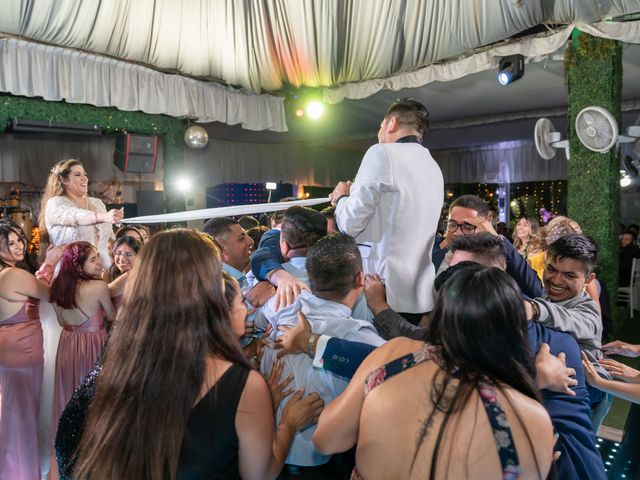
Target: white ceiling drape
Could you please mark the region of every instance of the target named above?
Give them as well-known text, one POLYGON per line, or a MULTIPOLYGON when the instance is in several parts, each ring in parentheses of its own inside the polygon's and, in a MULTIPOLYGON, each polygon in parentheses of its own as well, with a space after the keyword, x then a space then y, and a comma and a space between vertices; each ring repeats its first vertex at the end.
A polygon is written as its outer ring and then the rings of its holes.
MULTIPOLYGON (((339 103, 346 99, 360 99, 369 97, 384 89, 398 91, 402 89, 420 87, 435 81, 445 82, 455 80, 468 75, 496 68, 501 57, 517 54, 521 54, 528 60, 544 59, 548 55, 554 54, 564 47, 573 30, 576 29, 594 36, 617 40, 626 43, 640 43, 640 21, 631 21, 627 22, 604 22, 593 24, 573 24, 557 32, 522 39, 502 44, 486 50, 454 60, 426 66, 411 72, 398 74, 387 78, 367 80, 333 88, 324 88, 324 100, 329 103, 339 103)), ((637 7, 640 8, 640 0, 637 7)))
POLYGON ((12 0, 3 2, 0 18, 0 32, 55 45, 73 48, 149 65, 155 68, 243 87, 257 93, 296 87, 327 87, 366 80, 379 79, 413 71, 442 60, 458 56, 505 39, 543 23, 590 23, 640 10, 639 0, 475 0, 471 1, 427 0, 140 0, 83 1, 71 0, 12 0))
POLYGON ((241 124, 245 129, 287 131, 283 98, 271 95, 256 95, 236 90, 216 83, 200 81, 178 75, 162 73, 149 68, 115 59, 72 50, 9 38, 0 38, 0 91, 30 97, 40 97, 50 101, 64 100, 70 103, 88 104, 101 107, 112 106, 124 111, 141 111, 151 114, 163 114, 178 117, 194 118, 201 122, 218 121, 232 125, 241 124))
POLYGON ((434 81, 448 81, 495 67, 499 56, 520 53, 534 61, 563 47, 574 25, 592 34, 629 42, 640 41, 640 21, 591 24, 611 17, 640 12, 640 0, 475 0, 471 1, 431 0, 113 0, 107 2, 68 0, 9 0, 0 6, 0 91, 19 95, 118 108, 124 110, 193 118, 201 122, 217 121, 251 130, 287 131, 283 97, 261 93, 308 87, 323 88, 325 100, 331 103, 370 96, 383 89, 397 90, 422 86, 434 81), (543 23, 571 25, 559 32, 516 40, 511 37, 543 23))

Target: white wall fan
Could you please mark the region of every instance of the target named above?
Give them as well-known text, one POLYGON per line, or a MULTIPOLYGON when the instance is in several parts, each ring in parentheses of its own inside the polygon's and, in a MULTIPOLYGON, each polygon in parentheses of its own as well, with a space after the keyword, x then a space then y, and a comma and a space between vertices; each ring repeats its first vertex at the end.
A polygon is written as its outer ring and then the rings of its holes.
POLYGON ((555 157, 557 148, 564 148, 566 153, 566 157, 569 158, 569 143, 567 139, 562 139, 562 135, 556 130, 552 121, 547 118, 541 118, 536 121, 534 132, 534 138, 537 151, 540 156, 546 160, 550 160, 555 157))
MULTIPOLYGON (((588 106, 581 110, 576 117, 575 125, 576 133, 581 143, 588 149, 595 152, 604 153, 609 151, 613 146, 623 143, 634 142, 640 138, 640 126, 629 127, 626 135, 620 135, 618 125, 614 117, 607 109, 597 106, 588 106)), ((566 156, 570 159, 569 145, 568 140, 562 138, 561 134, 555 130, 553 123, 548 118, 541 118, 536 122, 534 133, 535 144, 539 155, 546 160, 552 159, 555 155, 556 148, 565 148, 566 156)))

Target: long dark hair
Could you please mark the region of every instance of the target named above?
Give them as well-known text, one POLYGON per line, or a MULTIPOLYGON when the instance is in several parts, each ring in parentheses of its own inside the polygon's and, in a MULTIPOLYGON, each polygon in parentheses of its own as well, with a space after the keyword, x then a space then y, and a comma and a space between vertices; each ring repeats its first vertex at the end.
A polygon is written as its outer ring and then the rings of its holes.
MULTIPOLYGON (((26 246, 28 242, 24 233, 21 228, 17 225, 10 221, 4 220, 0 220, 0 249, 8 251, 9 237, 10 233, 15 233, 18 237, 23 243, 23 250, 26 254, 26 246)), ((7 267, 12 267, 17 266, 9 264, 0 257, 0 267, 4 268, 7 267)))
POLYGON ((432 343, 441 347, 442 366, 433 379, 431 400, 433 409, 426 423, 430 423, 437 412, 444 413, 445 417, 440 427, 432 457, 430 478, 435 478, 439 451, 451 414, 464 408, 480 381, 487 381, 495 385, 498 390, 504 393, 504 386, 508 386, 533 399, 541 401, 533 379, 534 371, 533 357, 527 341, 527 322, 521 292, 514 280, 499 268, 470 265, 455 273, 440 289, 429 325, 429 337, 432 343), (452 383, 455 371, 456 384, 452 383))
POLYGON ((76 478, 99 480, 117 478, 141 478, 153 480, 176 479, 180 450, 188 416, 200 392, 204 378, 206 357, 212 355, 247 366, 238 339, 233 336, 223 291, 221 261, 216 247, 206 236, 193 230, 178 229, 155 234, 141 251, 140 257, 131 271, 126 295, 107 348, 103 369, 98 379, 77 453, 76 478))
POLYGON ((112 255, 114 261, 111 266, 109 272, 111 281, 115 280, 118 277, 123 274, 115 264, 115 257, 113 254, 118 247, 124 244, 128 246, 132 249, 138 254, 142 246, 140 242, 135 239, 135 238, 127 236, 122 236, 116 239, 111 249, 112 255))
POLYGON ((96 249, 91 243, 84 241, 77 241, 66 246, 60 260, 60 268, 58 274, 51 284, 50 295, 50 302, 55 303, 63 309, 69 309, 76 308, 76 294, 79 286, 82 281, 87 281, 95 279, 86 274, 82 268, 89 257, 96 249))

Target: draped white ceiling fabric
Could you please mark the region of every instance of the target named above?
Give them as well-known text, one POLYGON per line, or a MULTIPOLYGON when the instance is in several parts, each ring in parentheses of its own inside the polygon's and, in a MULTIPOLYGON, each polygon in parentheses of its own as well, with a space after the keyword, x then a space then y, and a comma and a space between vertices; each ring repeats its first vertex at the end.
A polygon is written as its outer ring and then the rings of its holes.
POLYGON ((139 0, 6 0, 0 4, 0 36, 11 37, 0 40, 0 92, 133 110, 242 125, 245 129, 287 131, 282 93, 299 88, 322 88, 326 100, 334 103, 346 98, 363 98, 381 90, 421 86, 435 80, 450 80, 495 66, 497 56, 520 51, 530 58, 551 53, 562 47, 574 25, 594 34, 627 41, 639 41, 640 22, 589 25, 603 20, 640 12, 640 0, 479 0, 454 2, 447 0, 139 0), (571 25, 555 33, 519 40, 512 37, 542 24, 571 25))
POLYGON ((498 42, 540 24, 592 23, 606 18, 639 11, 638 0, 480 0, 455 2, 448 0, 295 0, 246 1, 214 0, 111 0, 107 2, 68 0, 14 0, 2 2, 0 19, 0 31, 49 44, 79 49, 152 66, 159 69, 242 87, 257 92, 280 90, 289 87, 327 87, 366 80, 384 78, 406 72, 498 42))
POLYGON ((264 94, 256 95, 211 82, 204 82, 178 75, 164 73, 145 67, 107 57, 89 54, 75 50, 46 45, 10 38, 0 38, 0 91, 30 97, 41 97, 46 100, 88 104, 101 107, 112 106, 125 111, 141 111, 151 114, 164 114, 172 116, 194 118, 201 122, 219 121, 230 125, 241 124, 245 129, 283 131, 287 130, 282 97, 264 94))
MULTIPOLYGON (((617 40, 627 43, 640 43, 640 20, 629 22, 604 22, 593 24, 573 24, 559 31, 545 35, 526 37, 520 40, 510 42, 461 58, 424 67, 411 72, 399 74, 384 78, 363 81, 333 88, 325 88, 323 95, 325 101, 329 103, 339 103, 346 98, 353 99, 366 98, 384 89, 398 91, 402 89, 423 86, 435 81, 445 82, 455 80, 467 75, 496 68, 501 57, 517 54, 523 55, 528 61, 541 59, 562 49, 575 28, 594 36, 617 40)), ((640 0, 637 7, 640 8, 640 0)))

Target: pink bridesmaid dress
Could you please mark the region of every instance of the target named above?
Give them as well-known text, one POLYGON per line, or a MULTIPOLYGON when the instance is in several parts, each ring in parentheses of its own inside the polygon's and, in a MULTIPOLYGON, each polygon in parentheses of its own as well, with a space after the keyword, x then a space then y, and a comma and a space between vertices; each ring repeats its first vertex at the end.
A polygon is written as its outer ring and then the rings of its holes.
POLYGON ((43 372, 43 333, 39 319, 38 300, 30 299, 15 315, 0 322, 0 479, 23 480, 35 480, 41 477, 38 443, 38 427, 37 423, 43 372))
MULTIPOLYGON (((59 321, 63 328, 59 342, 56 360, 55 387, 52 418, 52 437, 51 442, 52 452, 55 452, 54 445, 58 422, 61 415, 77 387, 88 373, 92 370, 102 351, 107 335, 104 320, 104 310, 100 307, 97 312, 80 325, 74 326, 66 324, 58 314, 59 321)), ((48 479, 58 479, 55 454, 52 454, 51 468, 48 479)))

